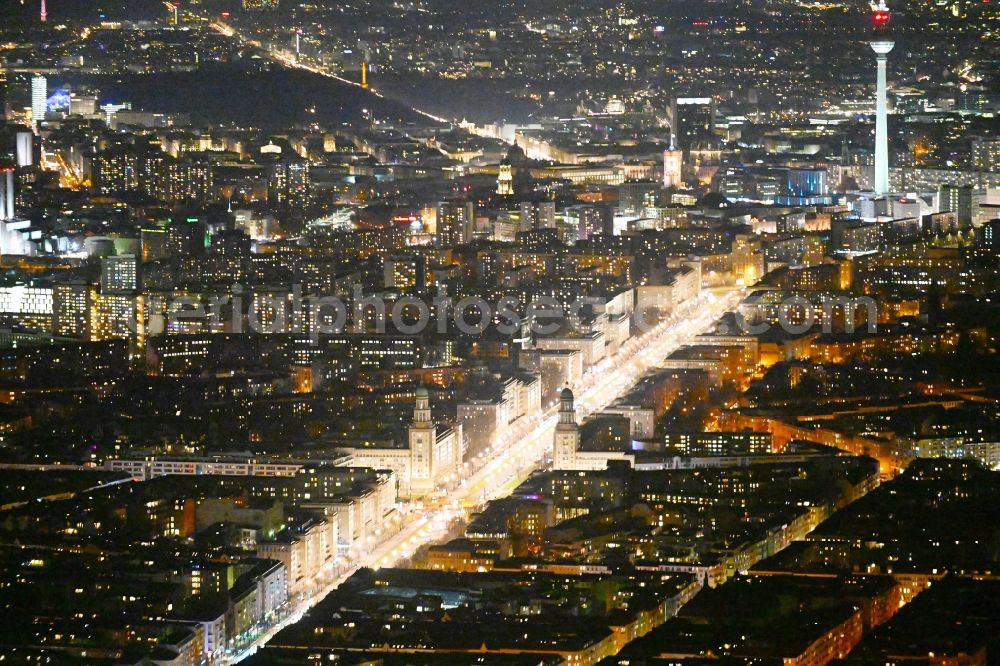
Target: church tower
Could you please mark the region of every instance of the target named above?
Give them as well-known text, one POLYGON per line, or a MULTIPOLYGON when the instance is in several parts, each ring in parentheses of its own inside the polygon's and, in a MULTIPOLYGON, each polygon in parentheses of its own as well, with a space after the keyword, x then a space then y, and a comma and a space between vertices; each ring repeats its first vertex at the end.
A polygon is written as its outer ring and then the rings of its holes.
POLYGON ((499 173, 497 181, 497 194, 500 196, 511 196, 514 194, 513 183, 513 175, 512 166, 509 161, 505 159, 500 164, 499 173))
POLYGON ((576 415, 573 392, 568 388, 564 388, 560 395, 560 405, 558 421, 555 432, 553 463, 554 469, 559 470, 575 469, 577 453, 580 440, 579 426, 576 421, 576 415))
POLYGON ((410 454, 410 473, 412 486, 429 486, 433 484, 434 472, 434 462, 433 458, 436 436, 436 427, 432 420, 430 407, 428 390, 424 387, 419 387, 416 392, 416 401, 413 416, 413 422, 409 427, 408 434, 410 454))

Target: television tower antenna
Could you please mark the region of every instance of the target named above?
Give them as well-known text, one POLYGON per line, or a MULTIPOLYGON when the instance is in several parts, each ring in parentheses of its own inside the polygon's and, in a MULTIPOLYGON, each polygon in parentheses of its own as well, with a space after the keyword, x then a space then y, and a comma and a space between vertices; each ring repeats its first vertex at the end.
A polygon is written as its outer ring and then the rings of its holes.
POLYGON ((887 85, 886 80, 887 58, 895 44, 889 29, 890 14, 884 0, 880 0, 879 4, 874 8, 872 16, 873 30, 869 44, 876 55, 876 127, 874 171, 874 190, 876 197, 886 197, 889 192, 889 169, 887 107, 887 85))

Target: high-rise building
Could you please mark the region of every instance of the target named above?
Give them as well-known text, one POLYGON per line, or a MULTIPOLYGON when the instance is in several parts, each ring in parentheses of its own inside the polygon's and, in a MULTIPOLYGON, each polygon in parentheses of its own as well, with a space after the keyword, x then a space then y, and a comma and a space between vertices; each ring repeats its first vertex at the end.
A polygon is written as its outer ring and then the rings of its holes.
POLYGON ((890 14, 884 0, 881 0, 873 14, 873 39, 868 43, 876 55, 877 72, 875 157, 873 187, 876 198, 889 195, 889 168, 887 110, 887 56, 894 46, 894 42, 889 33, 890 14))
POLYGON ((34 166, 34 136, 30 131, 24 130, 16 133, 15 141, 16 143, 16 163, 19 168, 34 166))
POLYGON ((827 171, 823 169, 788 169, 786 186, 788 192, 791 196, 800 197, 825 196, 829 194, 829 189, 827 181, 827 171))
POLYGON ((474 208, 472 202, 461 200, 449 200, 439 203, 438 207, 437 224, 437 242, 440 247, 449 247, 465 243, 471 236, 472 226, 474 219, 474 208))
POLYGON ((48 96, 47 79, 41 75, 35 75, 31 80, 31 96, 32 124, 36 132, 45 118, 47 98, 48 96))
POLYGON ((57 336, 89 339, 90 308, 93 300, 93 288, 85 282, 76 283, 57 284, 54 288, 53 301, 54 316, 53 334, 57 336))
POLYGON ((0 168, 0 221, 6 221, 11 220, 15 217, 14 168, 0 168))
POLYGON ((89 323, 90 339, 96 341, 118 338, 136 340, 137 344, 142 345, 145 339, 145 327, 143 314, 145 307, 145 300, 141 295, 137 296, 118 294, 95 294, 90 305, 90 319, 89 323))
POLYGON ((537 229, 556 228, 556 213, 555 201, 546 201, 536 202, 526 201, 520 203, 520 231, 526 231, 537 229))
POLYGON ((941 184, 938 190, 938 212, 955 212, 957 226, 962 229, 969 228, 978 213, 981 196, 981 192, 977 191, 970 185, 953 185, 941 184))
POLYGON ((602 205, 575 205, 567 208, 564 212, 565 219, 569 223, 575 223, 577 230, 576 236, 578 240, 586 240, 598 234, 613 234, 613 215, 610 206, 602 205))
POLYGON ((139 288, 139 265, 138 256, 131 254, 106 256, 102 260, 100 284, 102 294, 128 294, 136 292, 139 288))
POLYGON ((309 161, 297 158, 284 158, 271 165, 268 183, 268 202, 271 207, 281 209, 304 210, 309 203, 309 161))
POLYGON ((710 97, 678 97, 672 99, 669 111, 671 132, 671 148, 686 151, 690 149, 695 141, 713 136, 715 132, 715 124, 716 106, 715 99, 710 97))
POLYGON ((170 203, 181 203, 203 201, 209 197, 212 191, 213 173, 211 165, 188 157, 177 159, 162 151, 156 145, 138 144, 109 149, 96 155, 93 161, 93 181, 95 189, 104 194, 113 194, 123 192, 139 192, 170 203))

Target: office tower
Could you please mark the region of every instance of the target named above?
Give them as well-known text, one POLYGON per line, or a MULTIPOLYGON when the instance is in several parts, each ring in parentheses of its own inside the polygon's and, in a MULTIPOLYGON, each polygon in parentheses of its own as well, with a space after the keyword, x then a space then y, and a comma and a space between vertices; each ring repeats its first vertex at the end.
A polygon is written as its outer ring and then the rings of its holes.
POLYGON ((29 167, 34 165, 34 149, 33 145, 34 137, 33 133, 29 131, 18 131, 15 138, 16 146, 16 163, 18 167, 29 167))
POLYGON ((93 300, 92 288, 85 282, 58 284, 54 287, 53 302, 54 317, 53 332, 56 336, 73 337, 84 339, 89 339, 90 308, 93 300))
POLYGON ((880 0, 880 3, 873 13, 873 39, 868 43, 876 55, 877 71, 876 114, 876 131, 874 189, 876 198, 889 195, 889 169, 887 117, 887 85, 886 78, 887 56, 894 46, 894 42, 889 35, 889 27, 890 15, 884 0, 880 0))
POLYGON ((227 257, 249 258, 252 252, 252 239, 244 230, 240 229, 220 230, 212 236, 211 243, 211 252, 217 255, 227 257))
POLYGON ((791 196, 801 197, 818 196, 825 196, 829 194, 829 188, 827 182, 827 171, 823 169, 788 169, 786 185, 788 192, 791 196))
POLYGON ((536 204, 534 208, 537 219, 537 224, 538 228, 556 228, 556 205, 554 201, 544 201, 536 204))
POLYGON ((109 294, 94 294, 89 306, 89 334, 91 340, 97 341, 117 338, 135 340, 138 346, 144 344, 145 336, 145 326, 143 314, 145 307, 145 301, 143 295, 109 294))
POLYGON ((139 263, 136 255, 128 254, 104 257, 102 261, 100 284, 102 294, 122 294, 133 293, 139 289, 139 263))
POLYGON ((448 247, 463 244, 470 238, 473 221, 473 203, 462 200, 448 200, 440 203, 438 207, 437 226, 437 242, 440 247, 448 247))
POLYGON ((32 120, 33 127, 37 131, 40 125, 45 119, 47 96, 47 79, 41 75, 35 75, 31 80, 31 98, 32 120))
POLYGON ((978 213, 982 193, 977 191, 970 185, 955 185, 941 184, 938 190, 938 212, 955 212, 957 228, 964 229, 970 227, 978 213))
POLYGON ((690 150, 693 142, 697 140, 713 136, 715 132, 715 118, 716 106, 714 98, 677 97, 672 99, 669 113, 670 117, 671 136, 672 148, 684 151, 690 150))
POLYGON ((12 220, 15 214, 14 209, 14 168, 2 168, 0 171, 0 221, 12 220))
POLYGON ((202 202, 206 200, 212 195, 213 183, 213 171, 211 163, 189 155, 179 160, 168 155, 162 166, 158 190, 153 194, 164 201, 173 202, 202 202))

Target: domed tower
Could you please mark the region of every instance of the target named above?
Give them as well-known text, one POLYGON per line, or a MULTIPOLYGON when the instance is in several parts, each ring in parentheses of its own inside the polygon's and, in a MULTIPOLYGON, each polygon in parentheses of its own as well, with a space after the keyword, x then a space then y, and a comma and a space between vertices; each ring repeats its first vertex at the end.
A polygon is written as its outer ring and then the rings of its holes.
POLYGON ((560 394, 560 404, 558 420, 555 432, 554 443, 553 468, 557 470, 570 470, 576 468, 576 461, 580 438, 579 427, 576 421, 576 413, 573 392, 568 388, 564 388, 560 394))
POLYGON ((895 46, 889 30, 890 14, 884 0, 880 0, 872 15, 873 30, 872 39, 869 44, 876 55, 877 69, 875 160, 874 169, 873 187, 876 198, 886 197, 889 193, 889 167, 887 117, 887 55, 895 46))
POLYGON ((431 413, 429 401, 429 392, 425 387, 421 386, 415 391, 415 404, 413 418, 413 424, 431 423, 431 413))

